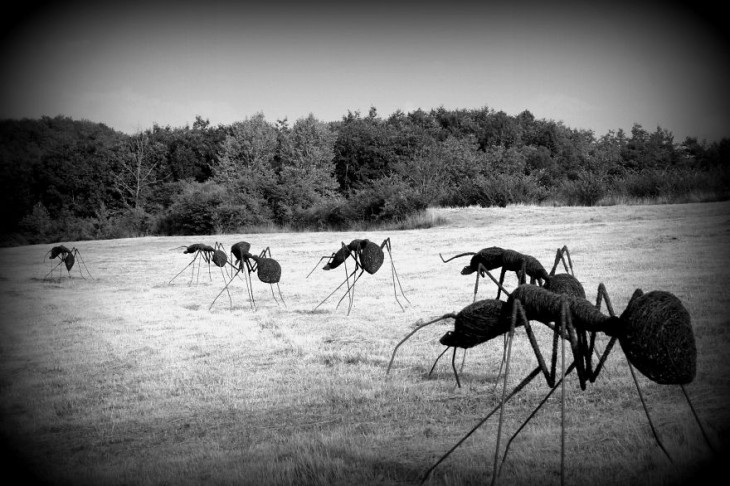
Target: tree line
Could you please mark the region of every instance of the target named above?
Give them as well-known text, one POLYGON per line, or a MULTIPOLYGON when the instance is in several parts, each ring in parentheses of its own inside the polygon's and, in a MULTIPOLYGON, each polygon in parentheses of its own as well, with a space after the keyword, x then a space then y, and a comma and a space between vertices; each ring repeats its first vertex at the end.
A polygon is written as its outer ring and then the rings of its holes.
POLYGON ((637 201, 670 202, 725 199, 729 195, 728 138, 709 143, 690 136, 678 144, 664 127, 649 132, 636 123, 629 134, 620 129, 597 137, 592 131, 566 127, 562 122, 535 118, 528 110, 514 116, 485 107, 480 109, 398 111, 383 119, 373 107, 367 115, 352 111, 335 122, 322 122, 311 115, 291 123, 287 120, 267 121, 261 112, 232 124, 214 126, 200 116, 184 127, 157 126, 129 136, 101 124, 62 116, 0 121, 0 207, 2 211, 2 240, 4 245, 155 235, 196 235, 249 232, 257 228, 282 227, 289 230, 343 229, 359 222, 380 223, 402 219, 433 206, 504 206, 511 204, 593 205, 637 201))

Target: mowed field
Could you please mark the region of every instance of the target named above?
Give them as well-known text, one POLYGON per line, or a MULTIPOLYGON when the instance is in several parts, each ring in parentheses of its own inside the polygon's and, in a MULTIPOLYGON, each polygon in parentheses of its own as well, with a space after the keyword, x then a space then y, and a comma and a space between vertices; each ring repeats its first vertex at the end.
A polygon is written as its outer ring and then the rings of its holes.
MULTIPOLYGON (((418 484, 426 471, 500 401, 502 385, 496 381, 504 344, 501 338, 469 350, 457 389, 448 352, 428 377, 430 367, 443 348, 437 339, 454 326, 451 319, 425 328, 400 347, 390 374, 385 373, 395 345, 417 324, 460 309, 473 301, 474 276, 459 275, 468 257, 442 264, 441 258, 496 245, 536 256, 550 271, 557 248, 568 245, 577 276, 594 302, 598 284, 603 282, 619 314, 636 288, 674 292, 690 312, 698 349, 697 377, 686 389, 717 453, 713 454, 702 437, 679 387, 658 385, 639 374, 639 381, 654 423, 672 461, 656 445, 620 346, 615 347, 597 381, 582 392, 573 373, 568 380, 566 405, 565 484, 684 484, 710 469, 724 471, 730 420, 730 202, 717 203, 577 208, 532 207, 435 209, 448 223, 431 229, 386 232, 277 233, 63 242, 78 249, 93 278, 81 279, 77 268, 42 279, 56 263, 42 259, 53 244, 0 249, 2 323, 0 329, 0 431, 7 450, 2 454, 22 474, 19 485, 35 478, 58 484, 418 484), (275 303, 269 286, 252 277, 257 310, 250 309, 243 281, 238 280, 208 310, 225 283, 220 269, 204 267, 191 283, 192 266, 169 283, 192 259, 174 247, 198 243, 231 245, 241 240, 249 241, 255 254, 268 246, 283 268, 280 286, 287 306, 275 303), (310 272, 320 259, 356 237, 379 243, 390 237, 394 262, 409 301, 402 311, 395 299, 388 258, 377 275, 364 275, 358 283, 351 313, 347 316, 347 299, 336 309, 341 292, 313 310, 344 278, 344 269, 310 272)), ((557 392, 512 444, 498 484, 560 484, 560 396, 557 392)), ((484 484, 491 480, 498 419, 495 415, 434 471, 427 484, 484 484)), ((549 390, 540 375, 506 405, 501 447, 549 390)), ((538 364, 523 327, 515 333, 508 389, 513 387, 538 364)), ((480 282, 479 298, 495 298, 496 286, 488 279, 480 282)), ((550 353, 551 330, 537 323, 543 352, 550 353)), ((506 287, 515 288, 517 278, 510 273, 506 287)), ((602 350, 608 339, 598 338, 602 350)))

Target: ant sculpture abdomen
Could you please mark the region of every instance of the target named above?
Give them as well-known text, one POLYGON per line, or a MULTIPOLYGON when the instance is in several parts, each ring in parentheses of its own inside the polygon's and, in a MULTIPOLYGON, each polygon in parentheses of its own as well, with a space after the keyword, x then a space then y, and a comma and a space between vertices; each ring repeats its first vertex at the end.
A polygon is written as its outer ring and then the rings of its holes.
POLYGON ((245 241, 241 241, 231 246, 231 252, 236 259, 236 266, 242 260, 244 255, 249 254, 251 244, 245 241))
POLYGON ((71 250, 70 250, 66 247, 62 245, 60 245, 52 248, 49 253, 49 259, 54 259, 61 255, 67 254, 71 254, 71 250))
POLYGON ((569 274, 563 273, 551 276, 546 280, 543 288, 557 294, 564 294, 582 298, 586 298, 585 290, 581 283, 573 276, 569 274))
POLYGON ((370 274, 375 274, 381 267, 384 261, 384 253, 380 246, 366 239, 361 241, 360 246, 361 251, 360 256, 360 262, 363 269, 370 274))
POLYGON ((256 262, 257 266, 257 274, 260 281, 264 283, 273 284, 280 282, 281 272, 281 266, 277 261, 271 258, 264 258, 249 254, 248 257, 256 262))
POLYGON ((72 269, 75 263, 75 258, 73 254, 74 253, 68 253, 64 261, 65 267, 66 267, 68 272, 72 269))
POLYGON ((620 319, 623 324, 622 332, 619 336, 619 342, 630 362, 643 374, 656 383, 684 385, 692 382, 696 374, 697 351, 689 313, 677 297, 667 291, 654 291, 644 294, 638 289, 632 297, 627 307, 621 315, 620 319))

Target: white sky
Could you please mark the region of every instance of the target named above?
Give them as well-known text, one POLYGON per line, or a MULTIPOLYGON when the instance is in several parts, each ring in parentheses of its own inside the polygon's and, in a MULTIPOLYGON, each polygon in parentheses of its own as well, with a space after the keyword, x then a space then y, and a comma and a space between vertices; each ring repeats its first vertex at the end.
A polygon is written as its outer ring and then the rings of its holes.
POLYGON ((713 141, 730 134, 729 64, 724 38, 711 22, 680 3, 605 2, 471 1, 284 1, 236 2, 150 0, 146 2, 49 2, 4 20, 1 46, 0 119, 63 115, 102 123, 130 134, 157 125, 190 126, 198 114, 215 124, 229 124, 261 112, 272 122, 286 117, 292 122, 311 113, 322 121, 340 120, 350 110, 365 113, 374 105, 383 118, 395 111, 489 107, 513 115, 528 109, 538 118, 554 119, 574 128, 591 129, 599 136, 622 127, 627 133, 635 122, 652 132, 659 126, 672 132, 677 143, 689 135, 713 141))

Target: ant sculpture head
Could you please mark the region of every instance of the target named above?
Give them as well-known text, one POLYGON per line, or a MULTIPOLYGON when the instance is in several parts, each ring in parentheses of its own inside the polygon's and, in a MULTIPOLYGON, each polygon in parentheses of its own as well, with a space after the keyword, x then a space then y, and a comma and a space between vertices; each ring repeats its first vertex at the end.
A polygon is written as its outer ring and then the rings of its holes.
POLYGON ((697 351, 689 313, 678 298, 669 292, 661 291, 653 291, 645 294, 638 288, 631 298, 627 307, 620 317, 622 327, 619 337, 619 341, 629 361, 643 374, 659 384, 687 384, 693 381, 696 373, 696 361, 697 351))
POLYGON ((343 245, 332 257, 328 263, 323 267, 323 270, 330 270, 338 267, 350 256, 351 252, 348 246, 343 245))
POLYGON ((440 339, 440 343, 447 346, 460 347, 466 349, 488 341, 504 334, 509 331, 510 325, 509 317, 510 313, 509 308, 506 302, 494 299, 484 299, 470 304, 454 316, 454 330, 446 332, 440 339))
POLYGON ((330 270, 338 267, 354 252, 360 251, 366 247, 369 242, 367 239, 356 239, 351 241, 347 246, 343 244, 339 250, 335 253, 327 264, 323 268, 323 270, 330 270))

